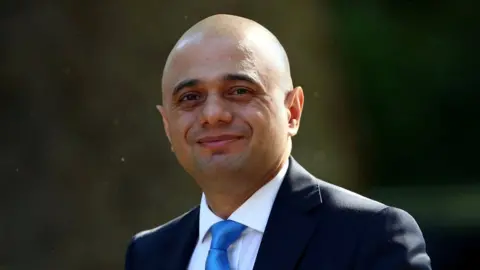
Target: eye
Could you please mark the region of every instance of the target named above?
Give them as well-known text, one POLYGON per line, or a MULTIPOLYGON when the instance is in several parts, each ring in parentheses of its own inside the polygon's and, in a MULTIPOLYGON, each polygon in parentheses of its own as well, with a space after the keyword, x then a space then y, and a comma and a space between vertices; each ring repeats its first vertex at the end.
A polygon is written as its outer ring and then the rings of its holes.
POLYGON ((251 91, 247 88, 241 87, 237 87, 239 88, 235 88, 229 93, 232 95, 244 95, 250 93, 251 91))
POLYGON ((188 93, 184 95, 180 98, 180 101, 193 101, 198 100, 200 99, 200 95, 193 93, 188 93))

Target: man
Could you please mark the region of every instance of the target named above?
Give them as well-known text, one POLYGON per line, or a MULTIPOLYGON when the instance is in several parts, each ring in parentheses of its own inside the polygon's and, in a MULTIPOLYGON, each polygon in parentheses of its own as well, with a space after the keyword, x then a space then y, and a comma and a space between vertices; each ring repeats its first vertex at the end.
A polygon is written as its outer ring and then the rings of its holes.
POLYGON ((333 270, 349 269, 366 270, 424 270, 431 269, 422 233, 414 219, 405 211, 387 206, 315 178, 304 169, 290 156, 293 136, 298 132, 305 97, 301 87, 293 87, 287 55, 275 36, 259 24, 247 19, 230 15, 215 15, 199 22, 186 32, 175 45, 166 62, 162 81, 163 105, 159 107, 167 136, 179 162, 203 190, 201 204, 183 215, 157 228, 137 234, 128 246, 125 269, 130 270, 168 270, 191 269, 224 270, 228 269, 247 270, 308 270, 312 269, 333 270))

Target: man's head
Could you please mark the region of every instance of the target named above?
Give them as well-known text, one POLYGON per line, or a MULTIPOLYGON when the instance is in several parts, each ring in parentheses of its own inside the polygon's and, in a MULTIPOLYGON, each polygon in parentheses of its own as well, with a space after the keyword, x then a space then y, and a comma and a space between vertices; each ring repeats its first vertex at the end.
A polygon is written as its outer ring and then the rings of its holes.
POLYGON ((180 163, 194 177, 210 177, 210 178, 263 173, 285 160, 291 152, 291 137, 297 133, 303 106, 303 90, 299 87, 293 88, 287 55, 275 36, 262 26, 252 20, 230 15, 215 15, 205 19, 190 28, 175 45, 167 60, 162 79, 163 105, 158 107, 162 115, 166 133, 180 163))

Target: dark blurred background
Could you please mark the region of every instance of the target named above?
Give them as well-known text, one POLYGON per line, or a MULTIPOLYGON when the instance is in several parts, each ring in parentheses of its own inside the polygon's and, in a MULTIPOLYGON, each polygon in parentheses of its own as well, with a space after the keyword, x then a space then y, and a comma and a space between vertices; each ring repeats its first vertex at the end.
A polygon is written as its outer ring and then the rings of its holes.
POLYGON ((229 13, 249 17, 266 26, 281 40, 290 57, 295 85, 302 85, 306 92, 305 110, 300 135, 294 139, 294 157, 320 178, 409 211, 423 228, 434 269, 477 269, 480 238, 480 172, 478 163, 480 150, 480 100, 478 66, 478 9, 468 1, 298 1, 210 0, 196 1, 124 0, 108 1, 78 0, 24 1, 2 0, 0 4, 1 87, 0 96, 0 266, 0 270, 47 269, 122 269, 126 245, 135 232, 159 225, 187 210, 199 202, 200 192, 177 162, 164 135, 161 119, 154 106, 161 103, 161 74, 166 56, 183 31, 199 20, 216 13, 229 13))

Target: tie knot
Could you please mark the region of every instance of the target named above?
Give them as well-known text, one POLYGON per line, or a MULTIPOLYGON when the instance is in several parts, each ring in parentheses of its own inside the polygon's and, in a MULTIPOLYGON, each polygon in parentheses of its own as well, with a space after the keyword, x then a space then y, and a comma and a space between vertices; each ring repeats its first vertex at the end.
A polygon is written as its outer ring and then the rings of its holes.
POLYGON ((243 231, 246 227, 246 226, 237 222, 230 220, 224 220, 226 221, 221 221, 215 224, 211 228, 212 237, 211 248, 214 249, 227 250, 230 245, 238 239, 243 231))

